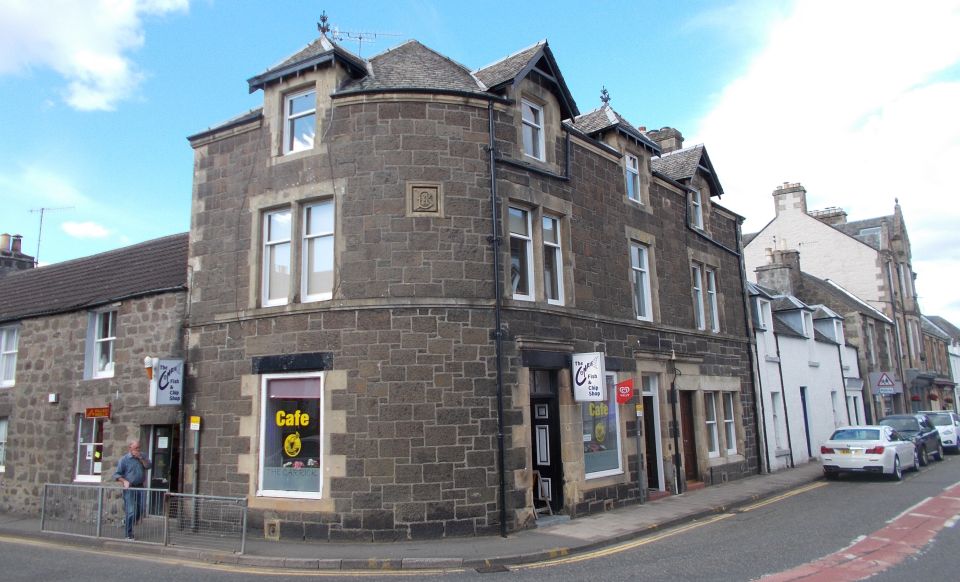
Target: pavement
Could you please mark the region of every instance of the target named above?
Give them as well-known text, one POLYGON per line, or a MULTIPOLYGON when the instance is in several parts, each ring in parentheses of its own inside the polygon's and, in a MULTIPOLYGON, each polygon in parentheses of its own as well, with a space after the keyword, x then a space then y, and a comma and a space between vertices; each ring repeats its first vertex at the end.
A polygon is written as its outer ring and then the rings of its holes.
POLYGON ((39 518, 0 514, 0 538, 39 539, 67 546, 96 547, 144 555, 156 555, 183 560, 250 567, 320 570, 407 570, 474 569, 491 572, 512 565, 533 563, 586 552, 651 535, 672 527, 728 512, 780 495, 822 479, 822 470, 819 462, 811 462, 797 467, 720 484, 575 519, 541 516, 536 527, 510 534, 506 538, 498 536, 457 538, 403 542, 371 543, 269 541, 248 532, 244 554, 164 546, 146 542, 132 542, 66 535, 41 531, 39 518))

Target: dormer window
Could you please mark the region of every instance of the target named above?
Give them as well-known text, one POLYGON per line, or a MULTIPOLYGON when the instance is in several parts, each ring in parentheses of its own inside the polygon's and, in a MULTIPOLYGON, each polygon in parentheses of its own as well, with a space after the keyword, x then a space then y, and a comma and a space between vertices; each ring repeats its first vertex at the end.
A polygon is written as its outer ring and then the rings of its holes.
POLYGON ((543 108, 526 100, 521 100, 522 118, 522 128, 523 150, 525 155, 541 161, 545 161, 544 152, 543 108))
POLYGON ((284 122, 283 153, 288 154, 313 148, 316 129, 316 91, 312 89, 307 91, 297 92, 284 97, 284 122))
POLYGON ((642 203, 640 192, 640 185, 639 162, 638 157, 628 154, 625 157, 626 173, 626 190, 628 198, 635 202, 642 203))
POLYGON ((702 200, 700 191, 695 190, 690 192, 689 205, 689 215, 690 225, 694 228, 701 230, 703 230, 703 217, 702 200))

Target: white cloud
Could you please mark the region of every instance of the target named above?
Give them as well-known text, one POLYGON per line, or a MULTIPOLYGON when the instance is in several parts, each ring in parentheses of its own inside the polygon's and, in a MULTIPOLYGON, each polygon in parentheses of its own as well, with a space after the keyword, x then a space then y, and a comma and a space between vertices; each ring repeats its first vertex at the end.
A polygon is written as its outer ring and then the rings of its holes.
POLYGON ((86 222, 75 222, 70 221, 62 223, 61 227, 64 232, 73 237, 82 239, 93 238, 102 238, 107 237, 110 233, 107 229, 99 224, 90 221, 86 222))
MULTIPOLYGON (((0 172, 0 190, 9 195, 15 206, 29 206, 29 208, 79 206, 91 204, 90 199, 79 191, 69 180, 39 165, 28 165, 20 168, 18 172, 7 175, 0 172)), ((7 209, 12 205, 8 204, 7 209)))
POLYGON ((144 44, 143 17, 188 10, 189 0, 93 0, 79 2, 75 0, 0 0, 0 74, 18 73, 35 67, 52 68, 68 82, 64 99, 70 106, 80 110, 113 110, 118 102, 130 96, 143 76, 128 56, 144 44))
MULTIPOLYGON (((960 215, 952 198, 956 190, 952 170, 960 156, 960 117, 954 112, 960 100, 960 79, 956 73, 960 58, 960 0, 911 3, 849 0, 797 2, 792 10, 768 24, 769 34, 742 76, 732 81, 718 96, 689 143, 705 142, 727 194, 722 203, 746 216, 745 232, 758 231, 773 215, 772 190, 783 181, 800 182, 807 188, 810 209, 840 205, 853 220, 893 214, 894 198, 899 198, 911 237, 920 293, 925 293, 924 308, 951 305, 955 291, 932 276, 932 263, 955 274, 960 268, 960 258, 953 249, 960 215)), ((956 309, 944 317, 960 322, 960 310, 956 309)))

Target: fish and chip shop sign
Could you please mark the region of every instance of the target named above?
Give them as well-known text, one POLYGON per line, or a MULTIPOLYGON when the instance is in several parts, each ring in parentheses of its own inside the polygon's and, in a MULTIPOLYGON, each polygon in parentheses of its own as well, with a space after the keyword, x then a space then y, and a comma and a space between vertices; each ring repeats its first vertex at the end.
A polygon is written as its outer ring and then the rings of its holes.
POLYGON ((183 393, 184 359, 161 359, 157 361, 150 389, 150 406, 178 405, 182 404, 183 393))
POLYGON ((573 354, 571 370, 573 383, 574 400, 579 402, 588 401, 605 401, 605 380, 604 353, 600 352, 593 353, 585 353, 573 354))

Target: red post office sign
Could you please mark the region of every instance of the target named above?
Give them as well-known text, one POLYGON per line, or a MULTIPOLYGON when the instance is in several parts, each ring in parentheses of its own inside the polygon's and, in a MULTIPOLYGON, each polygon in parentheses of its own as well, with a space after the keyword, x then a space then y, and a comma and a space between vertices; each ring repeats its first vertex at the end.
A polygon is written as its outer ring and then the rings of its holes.
POLYGON ((85 419, 109 419, 111 416, 111 405, 108 405, 104 407, 91 407, 85 409, 85 419))
POLYGON ((616 400, 618 404, 624 404, 628 402, 633 398, 634 392, 634 380, 631 378, 616 384, 616 400))

